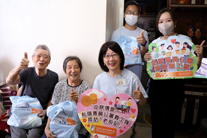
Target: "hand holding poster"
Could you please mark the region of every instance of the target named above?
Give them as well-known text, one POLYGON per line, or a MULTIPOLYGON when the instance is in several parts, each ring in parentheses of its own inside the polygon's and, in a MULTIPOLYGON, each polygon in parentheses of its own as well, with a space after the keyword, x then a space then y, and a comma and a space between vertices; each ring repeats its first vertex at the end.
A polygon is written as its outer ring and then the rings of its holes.
POLYGON ((194 53, 195 49, 195 45, 188 39, 180 39, 179 37, 175 36, 170 36, 167 40, 163 40, 156 44, 157 43, 151 43, 149 46, 149 52, 151 52, 151 59, 147 61, 147 70, 150 77, 154 79, 173 79, 188 78, 192 78, 197 69, 197 58, 195 54, 194 53))
POLYGON ((86 91, 79 97, 79 98, 77 106, 78 110, 78 114, 81 121, 83 125, 88 131, 88 132, 95 137, 102 138, 114 138, 119 136, 126 132, 133 125, 136 120, 138 112, 138 110, 137 105, 133 98, 126 94, 124 94, 120 93, 113 96, 109 99, 106 95, 106 94, 99 90, 95 89, 90 89, 86 91))

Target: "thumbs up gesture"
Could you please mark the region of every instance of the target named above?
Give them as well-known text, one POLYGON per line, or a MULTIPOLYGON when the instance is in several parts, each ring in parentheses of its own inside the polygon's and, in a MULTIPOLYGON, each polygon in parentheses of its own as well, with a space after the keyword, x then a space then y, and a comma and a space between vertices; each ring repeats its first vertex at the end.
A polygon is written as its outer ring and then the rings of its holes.
POLYGON ((134 99, 140 100, 143 96, 140 90, 139 89, 140 86, 138 85, 136 90, 133 91, 133 95, 134 99))
POLYGON ((28 67, 29 63, 29 61, 27 55, 27 51, 26 53, 25 51, 24 56, 21 61, 20 64, 20 68, 22 69, 26 69, 28 67))
POLYGON ((78 99, 78 93, 77 92, 72 89, 74 88, 71 88, 71 91, 69 96, 71 100, 75 102, 77 105, 78 99))
POLYGON ((198 57, 203 57, 203 46, 205 42, 205 40, 203 41, 202 42, 200 45, 196 45, 195 50, 196 53, 198 57))
POLYGON ((138 37, 137 35, 137 40, 138 44, 146 45, 144 44, 146 44, 146 40, 143 34, 144 34, 145 30, 144 29, 138 37))

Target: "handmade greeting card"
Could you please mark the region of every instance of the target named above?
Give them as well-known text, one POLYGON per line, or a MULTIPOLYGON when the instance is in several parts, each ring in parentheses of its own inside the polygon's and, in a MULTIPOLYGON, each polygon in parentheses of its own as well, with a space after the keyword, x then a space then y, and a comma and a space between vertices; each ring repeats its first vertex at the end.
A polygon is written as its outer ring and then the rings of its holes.
POLYGON ((172 36, 165 40, 160 41, 157 43, 151 43, 149 46, 149 52, 151 52, 151 59, 147 61, 147 71, 150 77, 154 79, 175 79, 192 78, 197 69, 197 58, 195 54, 194 53, 195 49, 195 45, 188 39, 182 39, 177 36, 172 36))
POLYGON ((126 132, 129 128, 131 128, 135 121, 137 117, 138 112, 138 108, 136 103, 133 98, 128 95, 120 93, 115 95, 110 98, 107 97, 105 93, 99 90, 95 89, 90 89, 86 91, 79 97, 79 98, 77 106, 78 114, 81 121, 83 125, 88 131, 90 133, 95 137, 102 138, 114 138, 119 136, 126 132))

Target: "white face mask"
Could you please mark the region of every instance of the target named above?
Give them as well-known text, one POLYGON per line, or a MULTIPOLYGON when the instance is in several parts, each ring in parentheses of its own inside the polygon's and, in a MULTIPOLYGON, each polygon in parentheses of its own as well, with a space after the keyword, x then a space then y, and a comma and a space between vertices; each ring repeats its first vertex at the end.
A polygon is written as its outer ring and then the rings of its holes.
POLYGON ((139 16, 135 15, 130 14, 132 15, 125 14, 125 20, 128 25, 132 26, 137 23, 138 19, 138 17, 139 16))
POLYGON ((168 23, 163 23, 158 26, 160 32, 164 35, 168 35, 172 33, 174 29, 174 24, 171 22, 166 22, 168 23))

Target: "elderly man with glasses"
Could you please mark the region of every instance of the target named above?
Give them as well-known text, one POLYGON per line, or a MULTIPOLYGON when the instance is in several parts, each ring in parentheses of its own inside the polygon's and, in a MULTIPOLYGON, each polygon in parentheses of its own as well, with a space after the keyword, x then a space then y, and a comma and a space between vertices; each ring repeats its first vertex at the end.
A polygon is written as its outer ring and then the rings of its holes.
POLYGON ((46 115, 46 110, 48 106, 50 103, 51 98, 55 86, 58 81, 58 74, 46 68, 50 64, 51 56, 49 48, 45 45, 38 45, 35 50, 34 54, 32 55, 32 59, 34 66, 35 67, 28 67, 29 63, 29 62, 26 51, 24 54, 24 56, 21 61, 19 65, 18 65, 12 70, 10 72, 7 78, 6 79, 7 84, 12 85, 18 84, 21 83, 22 87, 21 86, 21 91, 16 95, 19 96, 25 96, 36 97, 39 101, 41 104, 43 109, 39 115, 39 116, 42 120, 42 125, 39 127, 34 128, 30 129, 25 129, 19 128, 12 126, 10 127, 11 131, 11 137, 14 138, 38 138, 42 137, 47 120, 46 115))

